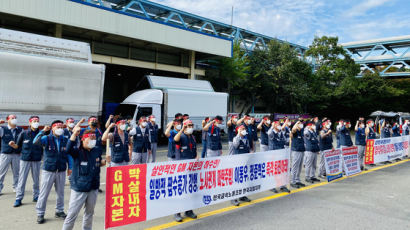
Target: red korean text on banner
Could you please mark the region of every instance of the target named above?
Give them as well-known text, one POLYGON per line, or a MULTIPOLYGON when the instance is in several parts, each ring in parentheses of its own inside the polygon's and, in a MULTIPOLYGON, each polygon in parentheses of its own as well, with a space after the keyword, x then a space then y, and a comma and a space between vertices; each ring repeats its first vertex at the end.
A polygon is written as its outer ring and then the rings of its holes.
POLYGON ((133 165, 107 168, 106 193, 105 224, 105 229, 140 222, 146 220, 146 170, 147 172, 146 164, 142 164, 140 165, 133 165))
POLYGON ((365 164, 374 164, 374 139, 371 139, 366 141, 365 158, 365 164))

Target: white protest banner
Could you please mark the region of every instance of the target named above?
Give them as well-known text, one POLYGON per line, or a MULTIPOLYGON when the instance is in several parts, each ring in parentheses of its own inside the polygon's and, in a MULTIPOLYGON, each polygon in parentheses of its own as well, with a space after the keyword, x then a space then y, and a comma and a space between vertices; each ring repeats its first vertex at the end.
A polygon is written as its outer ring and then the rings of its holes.
POLYGON ((397 137, 379 139, 375 139, 367 140, 366 145, 365 160, 365 164, 374 164, 387 161, 393 160, 405 156, 408 151, 409 145, 409 140, 408 136, 401 136, 397 137))
POLYGON ((106 197, 106 207, 105 224, 106 228, 110 228, 153 219, 203 207, 257 193, 267 190, 287 185, 289 181, 289 170, 290 156, 289 149, 279 150, 246 154, 189 160, 162 162, 157 163, 125 166, 107 168, 106 197))
POLYGON ((341 151, 340 149, 336 149, 334 150, 328 150, 324 151, 325 164, 326 174, 328 182, 335 180, 342 177, 343 176, 341 151))
POLYGON ((349 176, 360 173, 361 172, 359 160, 358 155, 358 147, 356 146, 351 146, 353 147, 348 147, 342 148, 342 151, 344 170, 347 176, 349 176))

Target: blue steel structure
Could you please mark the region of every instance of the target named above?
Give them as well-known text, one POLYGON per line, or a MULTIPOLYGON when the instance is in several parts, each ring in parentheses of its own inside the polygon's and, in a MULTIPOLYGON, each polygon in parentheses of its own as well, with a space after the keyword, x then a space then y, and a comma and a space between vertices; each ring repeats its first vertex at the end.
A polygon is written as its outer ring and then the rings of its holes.
POLYGON ((410 36, 402 36, 400 37, 396 37, 383 39, 379 39, 366 41, 352 42, 341 44, 344 48, 361 67, 361 71, 360 76, 369 71, 375 73, 377 70, 382 77, 410 77, 410 36))
POLYGON ((216 21, 179 10, 146 0, 69 0, 71 1, 97 7, 132 16, 156 22, 178 27, 184 29, 220 38, 228 39, 240 42, 241 47, 248 52, 252 52, 256 48, 265 48, 269 41, 274 40, 289 44, 292 47, 302 56, 307 49, 306 47, 264 35, 216 21))

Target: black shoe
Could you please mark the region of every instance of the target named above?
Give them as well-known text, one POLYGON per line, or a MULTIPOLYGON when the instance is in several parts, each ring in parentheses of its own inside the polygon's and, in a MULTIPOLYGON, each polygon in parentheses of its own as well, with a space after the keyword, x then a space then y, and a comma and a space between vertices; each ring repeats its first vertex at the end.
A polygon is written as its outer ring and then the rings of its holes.
POLYGON ((67 215, 62 211, 63 212, 56 212, 55 215, 56 218, 60 218, 65 219, 67 215))
POLYGON ((34 197, 33 200, 33 202, 37 202, 38 201, 38 197, 34 197))
POLYGON ((45 222, 44 215, 40 215, 39 217, 38 215, 37 222, 39 224, 43 224, 45 222))
POLYGON ((291 191, 286 187, 282 187, 281 186, 280 191, 290 193, 291 191))
POLYGON ((234 206, 239 206, 239 201, 236 199, 232 200, 231 199, 231 204, 234 206))
POLYGON ((397 162, 402 161, 400 160, 402 159, 398 158, 394 160, 397 162))
POLYGON ((100 193, 104 192, 100 189, 98 189, 98 192, 100 193))
POLYGON ((300 182, 295 183, 301 187, 305 187, 306 185, 300 182))
POLYGON ((277 189, 275 188, 274 188, 270 190, 273 191, 271 192, 278 193, 277 189))
POLYGON ((187 211, 185 213, 186 216, 193 219, 197 219, 197 215, 191 210, 187 211))
POLYGON ((22 205, 22 204, 21 200, 16 200, 13 206, 14 207, 18 207, 22 205))
POLYGON ((247 202, 251 202, 251 201, 248 197, 244 196, 244 197, 239 198, 240 201, 247 202))
POLYGON ((305 179, 306 182, 314 184, 313 183, 315 182, 311 179, 305 179))
POLYGON ((176 222, 182 222, 182 218, 181 214, 178 213, 174 215, 174 218, 176 222))
POLYGON ((311 179, 311 180, 316 182, 320 182, 320 180, 314 177, 312 178, 311 179))
POLYGON ((297 184, 290 184, 291 187, 299 189, 297 188, 299 188, 301 187, 297 184))

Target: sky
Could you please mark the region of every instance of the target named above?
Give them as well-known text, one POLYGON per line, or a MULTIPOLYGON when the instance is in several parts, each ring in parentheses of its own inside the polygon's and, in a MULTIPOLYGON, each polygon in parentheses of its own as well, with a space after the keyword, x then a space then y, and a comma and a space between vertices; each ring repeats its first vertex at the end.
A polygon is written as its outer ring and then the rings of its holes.
POLYGON ((234 7, 233 25, 242 28, 305 46, 310 45, 315 36, 339 36, 339 43, 406 35, 410 35, 410 0, 150 0, 155 2, 225 23, 230 24, 232 7, 234 7))

